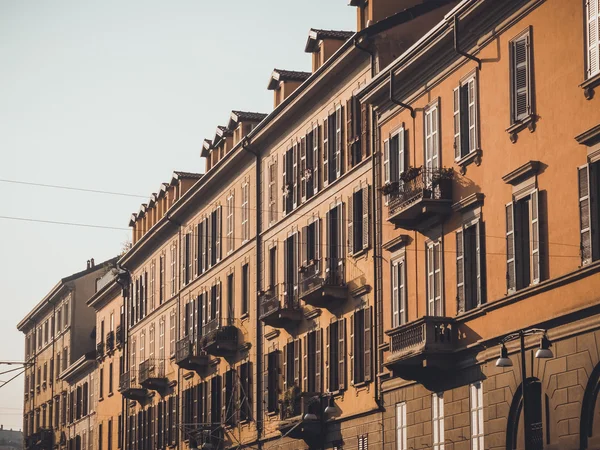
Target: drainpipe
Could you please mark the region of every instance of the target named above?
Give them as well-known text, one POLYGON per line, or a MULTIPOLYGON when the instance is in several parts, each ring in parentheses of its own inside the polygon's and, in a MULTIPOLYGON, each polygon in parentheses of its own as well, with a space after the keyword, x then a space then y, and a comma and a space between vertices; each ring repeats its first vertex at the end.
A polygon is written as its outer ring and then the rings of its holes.
MULTIPOLYGON (((124 354, 123 361, 124 367, 120 368, 120 370, 130 367, 128 356, 128 324, 129 322, 128 309, 124 299, 130 300, 129 296, 130 294, 128 283, 124 282, 120 276, 124 273, 129 281, 131 275, 128 269, 123 266, 119 265, 117 267, 119 271, 116 277, 116 282, 122 289, 123 304, 122 302, 124 323, 121 323, 122 331, 122 353, 124 354)), ((126 449, 127 436, 129 432, 128 428, 126 427, 127 419, 127 400, 121 395, 121 431, 121 449, 126 449)), ((121 371, 119 374, 119 384, 120 382, 121 371)))
POLYGON ((393 103, 404 108, 409 110, 412 118, 416 118, 416 112, 414 108, 408 104, 402 102, 394 98, 394 90, 395 80, 393 68, 390 72, 389 96, 389 100, 393 103))
POLYGON ((458 28, 459 22, 458 17, 456 14, 454 17, 453 32, 454 30, 454 49, 456 53, 474 61, 478 63, 478 67, 481 71, 482 65, 482 60, 464 51, 459 48, 458 39, 458 28))
POLYGON ((376 75, 375 70, 375 57, 374 52, 366 47, 359 45, 359 41, 358 37, 355 37, 353 41, 354 46, 358 49, 363 51, 369 54, 370 58, 371 73, 371 77, 373 77, 376 75))
POLYGON ((255 363, 256 371, 256 412, 257 446, 259 450, 263 448, 263 444, 261 440, 261 436, 263 432, 262 407, 262 383, 263 341, 263 328, 262 323, 259 319, 258 308, 258 293, 262 285, 262 266, 261 262, 262 248, 262 240, 261 236, 262 226, 261 168, 261 160, 259 152, 253 150, 250 146, 250 140, 246 135, 242 142, 242 149, 250 153, 256 157, 256 230, 255 234, 256 244, 256 266, 255 270, 256 276, 256 290, 257 296, 255 304, 256 306, 256 359, 255 363))

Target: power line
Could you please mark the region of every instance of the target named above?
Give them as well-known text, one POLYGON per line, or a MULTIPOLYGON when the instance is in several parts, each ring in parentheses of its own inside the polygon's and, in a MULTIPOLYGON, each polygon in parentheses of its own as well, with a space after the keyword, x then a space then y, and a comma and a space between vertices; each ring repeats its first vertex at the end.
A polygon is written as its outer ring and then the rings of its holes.
POLYGON ((32 186, 76 191, 92 193, 103 194, 118 196, 132 197, 137 198, 147 198, 150 196, 143 196, 139 195, 120 192, 93 189, 74 187, 61 185, 47 184, 31 182, 16 180, 0 179, 0 182, 32 186))
POLYGON ((99 225, 78 223, 59 221, 55 221, 39 219, 27 218, 11 216, 0 216, 0 219, 19 221, 60 225, 91 228, 105 229, 125 231, 129 231, 129 228, 118 227, 99 225))

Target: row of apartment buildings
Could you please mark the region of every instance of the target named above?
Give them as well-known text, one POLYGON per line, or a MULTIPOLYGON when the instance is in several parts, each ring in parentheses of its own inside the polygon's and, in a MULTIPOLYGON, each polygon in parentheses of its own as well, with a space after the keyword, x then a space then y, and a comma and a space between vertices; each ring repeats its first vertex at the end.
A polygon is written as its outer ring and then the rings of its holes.
POLYGON ((594 90, 600 83, 599 0, 350 0, 357 9, 357 32, 310 29, 305 51, 312 54, 312 72, 274 69, 267 85, 274 95, 274 110, 268 114, 237 111, 202 146, 206 173, 177 172, 132 216, 133 246, 119 259, 64 280, 18 325, 26 335, 25 429, 27 448, 114 449, 274 448, 382 449, 599 449, 600 323, 597 287, 600 283, 600 112, 594 90), (79 282, 97 289, 74 288, 79 282))

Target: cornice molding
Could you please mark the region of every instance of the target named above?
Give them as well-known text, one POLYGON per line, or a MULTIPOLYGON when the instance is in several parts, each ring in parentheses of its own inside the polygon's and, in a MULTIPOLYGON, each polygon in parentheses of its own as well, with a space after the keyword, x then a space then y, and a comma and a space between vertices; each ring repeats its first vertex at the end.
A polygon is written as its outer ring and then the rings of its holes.
POLYGON ((539 171, 541 164, 539 161, 535 161, 531 160, 524 164, 518 168, 510 172, 502 177, 503 181, 508 184, 515 185, 524 178, 536 175, 539 171))
POLYGON ((578 143, 586 146, 590 146, 600 142, 600 124, 599 124, 585 131, 579 135, 574 138, 578 143))
POLYGON ((462 212, 466 209, 471 208, 478 206, 482 206, 485 196, 483 193, 478 192, 470 195, 458 201, 452 205, 453 211, 458 212, 462 212))

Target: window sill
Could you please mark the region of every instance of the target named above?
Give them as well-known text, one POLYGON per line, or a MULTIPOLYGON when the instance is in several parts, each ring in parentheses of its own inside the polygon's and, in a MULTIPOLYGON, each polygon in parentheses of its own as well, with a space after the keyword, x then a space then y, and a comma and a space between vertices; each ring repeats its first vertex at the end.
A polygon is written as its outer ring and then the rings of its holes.
POLYGON ((114 394, 113 392, 109 392, 107 395, 108 398, 112 397, 114 394))
POLYGON ((356 259, 367 254, 369 248, 365 248, 355 252, 351 253, 351 256, 356 259))
POLYGON ((584 91, 584 95, 587 100, 593 99, 595 92, 596 87, 600 86, 600 72, 583 82, 580 86, 584 91))
POLYGON ((467 171, 467 166, 473 163, 477 166, 480 166, 482 161, 482 155, 483 153, 481 149, 476 149, 466 154, 468 155, 463 156, 455 161, 460 168, 460 174, 465 175, 467 171))
POLYGON ((367 386, 370 382, 371 381, 361 381, 363 382, 354 383, 353 386, 358 389, 358 388, 362 388, 367 386))
POLYGON ((537 118, 534 114, 530 114, 530 115, 523 119, 513 124, 508 128, 506 130, 512 143, 516 143, 518 138, 518 133, 527 128, 530 132, 534 133, 536 126, 537 118))
POLYGON ((278 415, 278 411, 271 411, 266 413, 267 417, 274 417, 278 415))
POLYGON ((245 312, 247 313, 244 313, 240 316, 240 320, 244 320, 249 318, 249 312, 245 312))
POLYGON ((103 401, 104 399, 103 395, 102 397, 101 395, 98 399, 99 402, 103 401))

